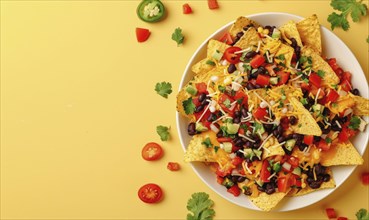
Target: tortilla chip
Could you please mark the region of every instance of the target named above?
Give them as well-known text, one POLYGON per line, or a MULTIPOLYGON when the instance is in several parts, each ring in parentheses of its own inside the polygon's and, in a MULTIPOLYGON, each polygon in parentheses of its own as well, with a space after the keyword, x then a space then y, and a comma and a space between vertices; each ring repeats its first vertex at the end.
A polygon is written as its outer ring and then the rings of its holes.
POLYGON ((290 67, 292 58, 294 53, 294 49, 291 47, 285 44, 281 44, 276 54, 275 55, 275 59, 277 63, 281 63, 280 62, 284 63, 286 67, 290 67), (283 60, 276 58, 280 56, 282 55, 284 56, 284 60, 283 60))
POLYGON ((351 142, 348 141, 347 143, 339 143, 334 147, 333 147, 327 152, 322 153, 322 157, 321 164, 324 166, 346 165, 359 165, 363 164, 363 159, 351 142))
POLYGON ((301 21, 296 24, 299 34, 304 45, 309 47, 319 54, 323 53, 322 52, 322 45, 320 27, 318 19, 316 15, 315 14, 301 21))
POLYGON ((208 58, 206 58, 198 62, 194 65, 192 66, 191 70, 196 74, 203 74, 209 71, 215 67, 215 66, 207 64, 208 58))
POLYGON ((262 157, 263 160, 269 157, 277 155, 285 155, 285 152, 282 147, 279 143, 277 139, 273 136, 268 140, 268 144, 266 144, 265 143, 263 152, 262 157))
POLYGON ((291 126, 294 132, 299 134, 308 135, 321 136, 322 132, 319 126, 316 122, 315 120, 308 110, 302 105, 300 101, 293 97, 291 97, 290 100, 291 104, 297 108, 299 112, 303 112, 302 113, 297 115, 298 121, 297 125, 291 126))
POLYGON ((355 101, 352 97, 348 96, 343 96, 345 97, 340 97, 336 102, 331 104, 329 107, 330 111, 335 114, 339 114, 339 113, 344 111, 345 109, 353 107, 353 109, 355 105, 355 101))
POLYGON ((309 55, 312 59, 312 69, 316 72, 318 72, 318 70, 324 71, 325 75, 322 79, 322 84, 332 88, 332 85, 337 85, 340 81, 338 77, 327 62, 316 52, 312 49, 308 47, 303 47, 301 51, 301 55, 304 56, 309 57, 309 55))
POLYGON ((358 96, 350 95, 352 98, 355 104, 353 107, 354 115, 361 116, 365 116, 369 115, 369 100, 360 96, 358 96))
POLYGON ((260 40, 259 36, 255 28, 249 28, 239 40, 238 40, 234 46, 241 47, 239 48, 245 49, 251 46, 256 46, 257 48, 258 43, 260 40))
POLYGON ((299 32, 298 31, 296 23, 294 21, 290 21, 288 22, 279 28, 278 28, 281 32, 282 36, 286 37, 288 39, 285 39, 290 45, 291 43, 287 41, 293 38, 296 40, 298 46, 303 47, 299 32))
POLYGON ((240 32, 243 32, 244 30, 243 28, 249 25, 252 25, 257 28, 257 27, 261 26, 259 24, 254 21, 247 18, 248 17, 240 16, 242 17, 238 17, 236 21, 234 22, 229 31, 229 32, 233 38, 234 37, 240 32))
POLYGON ((308 186, 308 184, 306 184, 306 187, 302 189, 292 189, 288 194, 288 196, 300 196, 305 195, 312 192, 323 189, 335 188, 336 186, 333 176, 333 175, 332 171, 328 168, 327 169, 327 173, 330 174, 331 177, 329 181, 327 182, 323 182, 320 187, 321 188, 315 189, 313 189, 308 186))
POLYGON ((264 99, 268 97, 267 91, 265 89, 261 88, 262 89, 256 89, 247 91, 248 99, 248 103, 249 109, 252 105, 255 109, 260 104, 260 100, 257 96, 257 95, 264 99))
POLYGON ((278 192, 272 193, 274 194, 269 195, 264 192, 262 193, 260 193, 258 197, 249 197, 249 198, 253 204, 259 208, 264 211, 269 211, 276 207, 281 200, 286 196, 286 193, 278 192))
POLYGON ((267 38, 266 38, 263 45, 262 45, 261 49, 260 49, 263 54, 269 51, 270 54, 274 54, 277 53, 277 52, 282 44, 282 43, 279 39, 267 38))
POLYGON ((210 40, 209 41, 207 47, 207 58, 212 58, 215 52, 218 51, 222 53, 230 46, 224 43, 217 40, 212 39, 210 40))
POLYGON ((176 108, 179 113, 184 117, 186 117, 190 119, 190 120, 194 120, 196 118, 192 115, 187 115, 183 106, 183 102, 191 97, 192 96, 188 93, 187 93, 185 89, 187 87, 185 87, 181 89, 181 90, 177 95, 177 103, 176 108))

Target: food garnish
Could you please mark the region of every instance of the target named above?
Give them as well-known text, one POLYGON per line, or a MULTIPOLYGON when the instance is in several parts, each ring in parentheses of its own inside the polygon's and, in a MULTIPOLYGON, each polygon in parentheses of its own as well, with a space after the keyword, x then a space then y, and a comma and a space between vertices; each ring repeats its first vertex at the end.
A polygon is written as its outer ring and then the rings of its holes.
POLYGON ((176 28, 172 35, 172 40, 174 40, 177 44, 178 47, 180 45, 183 44, 184 39, 184 35, 182 33, 182 29, 178 27, 179 28, 176 28))
POLYGON ((147 160, 148 161, 152 161, 160 159, 163 155, 164 152, 163 151, 162 147, 158 144, 154 142, 148 142, 143 148, 141 154, 143 159, 147 160))
POLYGON ((168 170, 172 171, 176 171, 180 170, 180 166, 179 163, 175 162, 168 162, 167 167, 168 170))
POLYGON ((165 126, 160 125, 156 127, 157 134, 159 135, 162 141, 168 141, 170 137, 170 133, 169 132, 170 128, 166 126, 165 126))
POLYGON ((214 202, 210 199, 208 194, 203 192, 199 192, 191 195, 191 198, 188 200, 187 205, 187 210, 191 212, 192 213, 188 213, 187 218, 187 220, 212 220, 215 214, 215 212, 212 208, 214 204, 214 202))
POLYGON ((148 39, 150 35, 150 31, 148 29, 144 28, 136 28, 136 37, 138 42, 144 42, 148 39))
POLYGON ((207 0, 208 6, 209 9, 213 10, 214 9, 218 9, 219 8, 219 4, 218 4, 217 0, 207 0))
POLYGON ((163 192, 161 188, 157 184, 151 183, 150 183, 142 186, 138 191, 138 196, 140 199, 142 201, 146 203, 156 203, 160 202, 163 196, 163 192))
POLYGON ((157 83, 155 86, 155 91, 160 95, 165 98, 168 98, 168 94, 169 96, 172 92, 172 87, 171 83, 167 82, 160 82, 162 83, 157 83))
POLYGON ((183 4, 182 8, 183 6, 183 14, 191 14, 192 13, 192 9, 188 3, 184 3, 186 4, 183 4))
POLYGON ((369 220, 369 212, 365 209, 363 208, 359 210, 356 214, 357 220, 369 220))
POLYGON ((144 21, 150 23, 157 22, 164 18, 165 14, 165 8, 163 4, 160 0, 142 0, 142 1, 138 6, 136 12, 139 18, 144 21))

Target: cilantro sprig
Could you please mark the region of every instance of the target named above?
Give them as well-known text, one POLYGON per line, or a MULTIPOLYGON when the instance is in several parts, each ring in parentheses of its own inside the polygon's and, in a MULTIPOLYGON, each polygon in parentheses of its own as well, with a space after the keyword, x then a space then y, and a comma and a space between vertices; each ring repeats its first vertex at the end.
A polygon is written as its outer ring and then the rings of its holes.
POLYGON ((178 27, 178 28, 175 29, 172 35, 172 40, 174 40, 177 44, 178 47, 180 45, 183 44, 184 39, 184 35, 182 33, 182 29, 178 27))
POLYGON ((348 127, 351 129, 355 130, 359 128, 361 123, 361 119, 359 117, 355 116, 353 116, 350 120, 350 122, 348 127))
POLYGON ((191 96, 190 98, 182 102, 182 104, 186 114, 189 115, 189 114, 193 114, 196 108, 195 104, 194 104, 191 96))
POLYGON ((167 82, 160 82, 162 83, 157 83, 155 87, 155 91, 160 95, 165 98, 168 98, 168 95, 172 93, 172 87, 171 83, 167 82))
POLYGON ((187 220, 212 220, 214 215, 215 215, 215 211, 211 208, 214 204, 214 202, 210 199, 208 194, 203 192, 197 192, 199 193, 194 193, 188 201, 187 204, 187 208, 191 213, 187 213, 187 220))
POLYGON ((367 12, 368 9, 366 4, 362 3, 364 1, 362 0, 332 0, 330 5, 336 10, 340 11, 341 13, 337 14, 339 13, 334 12, 329 15, 327 20, 331 23, 331 29, 334 30, 334 28, 341 28, 345 31, 349 30, 350 26, 348 19, 347 21, 347 16, 350 15, 352 19, 353 22, 359 22, 361 17, 366 16, 367 12))
POLYGON ((168 141, 170 137, 170 132, 169 134, 170 127, 167 127, 165 126, 160 125, 156 127, 157 134, 160 136, 162 142, 163 141, 168 141))
POLYGON ((357 220, 369 220, 369 213, 366 209, 362 208, 356 213, 357 220))

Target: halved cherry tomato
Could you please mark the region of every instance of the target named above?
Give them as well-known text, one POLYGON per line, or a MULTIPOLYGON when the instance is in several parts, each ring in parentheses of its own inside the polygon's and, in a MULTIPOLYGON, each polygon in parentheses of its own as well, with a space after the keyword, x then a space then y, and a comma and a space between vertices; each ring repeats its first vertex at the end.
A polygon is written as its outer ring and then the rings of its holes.
POLYGON ((312 135, 305 135, 303 141, 306 145, 310 145, 313 144, 314 138, 314 136, 312 135))
POLYGON ((218 40, 221 42, 225 43, 229 45, 232 45, 233 44, 233 40, 232 37, 229 32, 227 32, 218 40))
POLYGON ((172 171, 177 171, 181 168, 180 167, 179 163, 175 162, 168 162, 167 166, 167 170, 168 169, 172 171))
POLYGON ((150 183, 141 187, 138 192, 138 196, 143 202, 148 203, 156 203, 160 201, 163 195, 162 189, 156 184, 150 183))
POLYGON ((246 105, 247 108, 248 98, 248 96, 243 92, 240 90, 238 90, 234 96, 234 98, 233 96, 234 100, 238 101, 238 102, 241 106, 246 105))
POLYGON ((271 181, 267 178, 269 178, 271 174, 269 170, 268 171, 269 164, 268 160, 264 160, 262 166, 260 173, 260 177, 261 181, 265 183, 265 182, 269 182, 271 181))
POLYGON ((277 74, 279 77, 280 78, 278 83, 277 86, 285 84, 288 80, 290 76, 290 73, 288 72, 281 71, 277 72, 277 74))
POLYGON ((259 107, 254 111, 253 115, 256 119, 260 120, 264 120, 266 118, 264 118, 268 113, 267 114, 267 110, 268 109, 259 107))
POLYGON ((235 107, 230 104, 234 102, 234 100, 232 98, 225 94, 222 94, 220 97, 218 102, 219 104, 222 108, 222 109, 233 116, 234 110, 235 112, 235 107))
POLYGON ((241 48, 237 47, 230 47, 226 49, 223 56, 228 62, 232 64, 237 64, 240 60, 240 56, 241 58, 242 53, 235 54, 235 52, 243 50, 241 48))
POLYGON ((361 179, 363 184, 365 185, 369 185, 369 172, 364 172, 363 174, 362 172, 361 179))
POLYGON ((144 159, 148 161, 152 161, 160 159, 163 155, 163 151, 162 147, 158 144, 154 142, 148 142, 143 148, 141 153, 142 153, 143 160, 144 159))
POLYGON ((224 137, 219 137, 221 138, 217 138, 217 141, 220 143, 227 142, 231 142, 232 140, 232 138, 224 137))
POLYGON ((270 76, 269 75, 259 74, 258 75, 256 80, 256 84, 260 85, 261 86, 265 86, 269 85, 270 76))
POLYGON ((191 14, 192 13, 192 9, 188 3, 185 3, 183 6, 183 14, 191 14))
POLYGON ((232 194, 236 197, 238 197, 240 195, 241 191, 239 187, 235 184, 236 185, 234 185, 227 190, 227 192, 231 193, 232 194))
POLYGON ((148 29, 142 28, 136 28, 136 37, 138 42, 144 42, 148 39, 150 35, 150 31, 148 29))
POLYGON ((323 149, 321 150, 326 151, 330 149, 330 144, 329 144, 325 141, 327 140, 321 139, 318 144, 318 148, 323 149))
POLYGON ((339 97, 339 95, 334 89, 330 89, 326 97, 326 102, 335 102, 339 97))
POLYGON ((326 212, 327 216, 329 219, 336 218, 337 216, 335 210, 332 208, 326 208, 326 212))
POLYGON ((215 9, 219 8, 219 6, 217 0, 209 0, 207 1, 208 5, 208 8, 211 9, 215 9))
POLYGON ((321 78, 320 76, 315 73, 311 73, 309 77, 309 81, 310 83, 318 88, 320 88, 322 79, 321 78))
POLYGON ((197 83, 195 84, 196 88, 198 91, 198 93, 208 93, 207 91, 207 87, 206 83, 202 82, 201 83, 197 83))
POLYGON ((262 65, 265 61, 265 58, 261 55, 257 54, 257 56, 256 54, 250 62, 251 67, 255 69, 256 68, 257 68, 262 65))

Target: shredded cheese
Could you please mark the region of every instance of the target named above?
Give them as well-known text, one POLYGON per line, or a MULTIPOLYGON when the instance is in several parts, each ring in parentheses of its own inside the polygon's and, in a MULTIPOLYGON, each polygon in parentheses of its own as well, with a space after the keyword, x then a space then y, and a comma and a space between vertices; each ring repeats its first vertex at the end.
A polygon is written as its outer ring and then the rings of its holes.
POLYGON ((251 51, 251 47, 248 47, 248 48, 238 51, 234 52, 234 54, 239 54, 244 52, 248 52, 251 51))
POLYGON ((338 127, 342 129, 342 127, 338 121, 337 119, 336 121, 335 121, 338 127))
POLYGON ((283 142, 272 146, 269 148, 273 148, 272 149, 283 145, 287 142, 285 141, 283 142))
POLYGON ((240 134, 237 135, 241 137, 242 137, 253 143, 255 143, 255 140, 252 139, 244 135, 240 134))
POLYGON ((322 88, 319 88, 316 95, 315 100, 315 104, 317 104, 317 102, 321 89, 322 88))
POLYGON ((294 81, 302 77, 302 74, 294 78, 289 80, 290 82, 293 81, 294 81))
POLYGON ((197 121, 195 122, 197 123, 201 120, 209 108, 210 106, 210 104, 208 104, 204 111, 197 121))
POLYGON ((248 167, 248 165, 246 161, 243 163, 242 164, 243 169, 244 167, 244 171, 246 171, 250 174, 252 174, 252 172, 248 167))
POLYGON ((276 172, 273 173, 273 174, 268 177, 268 180, 272 179, 275 175, 276 177, 276 172))
POLYGON ((260 39, 258 42, 258 46, 256 51, 254 51, 258 53, 260 49, 261 43, 260 39))
MULTIPOLYGON (((263 142, 258 149, 259 151, 262 147, 263 149, 263 147, 267 141, 271 138, 272 135, 273 137, 273 134, 270 134, 263 142)), ((264 149, 265 149, 265 148, 264 147, 264 149)))

